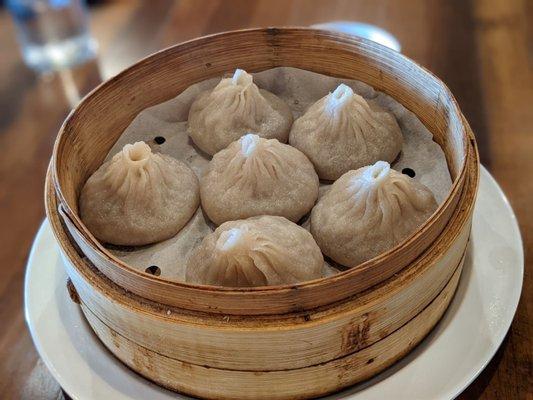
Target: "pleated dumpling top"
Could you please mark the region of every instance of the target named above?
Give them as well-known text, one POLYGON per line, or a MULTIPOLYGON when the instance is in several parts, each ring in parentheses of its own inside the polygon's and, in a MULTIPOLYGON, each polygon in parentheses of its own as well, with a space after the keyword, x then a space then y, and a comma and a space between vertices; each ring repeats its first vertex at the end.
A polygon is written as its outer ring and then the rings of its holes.
POLYGON ((272 216, 261 216, 244 220, 230 221, 221 225, 212 233, 207 235, 188 260, 186 272, 186 281, 191 283, 235 287, 244 287, 291 284, 323 277, 324 263, 322 254, 311 234, 303 228, 282 217, 272 216))
POLYGON ((188 119, 189 127, 189 134, 195 144, 202 150, 211 155, 225 148, 230 144, 248 132, 254 132, 263 138, 275 138, 282 142, 287 142, 290 129, 293 121, 292 114, 289 107, 282 99, 267 91, 259 88, 253 81, 253 76, 238 68, 232 77, 223 79, 214 89, 203 92, 199 95, 191 106, 188 119))

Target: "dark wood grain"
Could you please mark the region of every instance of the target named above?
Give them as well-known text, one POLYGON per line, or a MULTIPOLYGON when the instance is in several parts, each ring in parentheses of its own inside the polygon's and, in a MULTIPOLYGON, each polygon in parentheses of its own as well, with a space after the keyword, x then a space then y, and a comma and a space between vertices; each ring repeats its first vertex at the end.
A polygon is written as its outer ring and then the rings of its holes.
POLYGON ((526 256, 524 287, 518 311, 507 338, 491 363, 459 398, 464 399, 524 399, 533 397, 532 366, 532 312, 533 224, 531 171, 533 167, 533 27, 533 4, 525 0, 437 0, 373 1, 269 0, 247 1, 197 0, 102 2, 91 10, 93 32, 100 44, 100 60, 67 73, 38 77, 24 67, 19 55, 12 26, 6 13, 0 10, 0 168, 0 263, 0 399, 61 399, 63 395, 35 352, 24 323, 22 285, 26 258, 33 237, 43 216, 42 193, 45 172, 54 138, 62 121, 77 98, 99 82, 101 73, 106 79, 140 58, 166 46, 201 35, 236 28, 272 25, 303 25, 341 19, 374 23, 392 32, 402 43, 404 53, 430 69, 447 83, 455 95, 473 128, 479 143, 482 162, 488 167, 508 196, 520 223, 526 256))

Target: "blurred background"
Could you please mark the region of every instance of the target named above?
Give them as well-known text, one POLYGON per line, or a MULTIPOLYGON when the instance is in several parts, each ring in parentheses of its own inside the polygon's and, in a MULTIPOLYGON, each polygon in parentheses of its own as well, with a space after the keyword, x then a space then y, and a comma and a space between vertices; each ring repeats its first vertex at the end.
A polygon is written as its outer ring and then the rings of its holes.
POLYGON ((526 253, 526 272, 522 300, 508 337, 489 366, 461 397, 495 399, 531 398, 531 336, 531 253, 533 246, 532 178, 533 160, 533 1, 521 0, 218 0, 87 1, 76 0, 0 0, 0 199, 0 399, 62 399, 63 394, 38 357, 25 326, 23 311, 23 282, 25 261, 34 235, 44 216, 43 195, 44 180, 55 136, 64 118, 89 90, 138 60, 162 48, 206 34, 247 27, 296 25, 304 26, 342 20, 366 23, 386 30, 392 37, 364 26, 356 26, 356 33, 376 34, 390 46, 401 45, 401 51, 433 72, 449 86, 476 134, 482 161, 507 193, 520 222, 526 253))

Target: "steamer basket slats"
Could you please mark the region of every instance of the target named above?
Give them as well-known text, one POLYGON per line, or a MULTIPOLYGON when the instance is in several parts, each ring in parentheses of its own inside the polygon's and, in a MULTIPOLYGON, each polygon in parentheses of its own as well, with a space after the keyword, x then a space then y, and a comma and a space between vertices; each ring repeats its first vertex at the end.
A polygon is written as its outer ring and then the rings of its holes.
POLYGON ((369 41, 330 32, 301 28, 269 28, 222 33, 194 40, 162 51, 141 61, 100 86, 84 99, 63 125, 54 148, 53 168, 54 182, 64 220, 76 243, 99 270, 117 284, 138 295, 167 305, 200 311, 236 315, 279 314, 315 308, 336 302, 365 290, 397 273, 416 259, 441 233, 457 207, 466 179, 465 162, 468 156, 467 127, 453 97, 444 84, 430 73, 398 53, 369 41), (142 109, 173 97, 193 83, 228 72, 237 67, 257 71, 282 65, 295 67, 335 76, 362 80, 393 97, 415 113, 434 135, 435 141, 443 147, 454 182, 449 196, 430 219, 415 233, 393 249, 355 268, 335 276, 295 285, 263 288, 237 289, 188 285, 151 276, 138 271, 119 260, 101 245, 84 226, 77 213, 78 196, 85 181, 98 166, 125 128, 142 109))
POLYGON ((304 399, 326 395, 369 378, 403 357, 427 335, 444 313, 457 286, 462 268, 458 268, 451 280, 441 293, 419 314, 401 329, 361 351, 327 363, 291 370, 258 372, 254 371, 226 370, 191 364, 166 357, 141 346, 125 338, 108 327, 92 314, 90 310, 82 306, 82 310, 98 336, 107 348, 128 366, 147 378, 169 389, 208 399, 239 399, 262 400, 304 399))

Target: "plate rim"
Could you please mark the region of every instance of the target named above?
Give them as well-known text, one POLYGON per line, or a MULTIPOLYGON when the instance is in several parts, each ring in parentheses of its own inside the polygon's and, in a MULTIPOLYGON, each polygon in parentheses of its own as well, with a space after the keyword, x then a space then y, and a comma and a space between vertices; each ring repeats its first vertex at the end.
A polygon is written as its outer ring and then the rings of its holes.
POLYGON ((477 369, 470 377, 471 378, 465 380, 456 391, 452 393, 451 399, 455 399, 457 397, 475 381, 492 360, 502 345, 509 331, 517 311, 523 288, 524 270, 524 250, 522 234, 520 228, 516 215, 509 200, 500 185, 484 165, 480 164, 480 186, 482 179, 488 179, 489 183, 495 187, 499 193, 501 198, 505 204, 509 213, 509 217, 512 221, 518 233, 518 246, 520 250, 520 259, 517 263, 520 267, 520 284, 512 303, 512 316, 509 320, 506 327, 502 331, 501 337, 498 337, 496 341, 497 343, 489 357, 487 357, 485 361, 481 363, 477 369))

